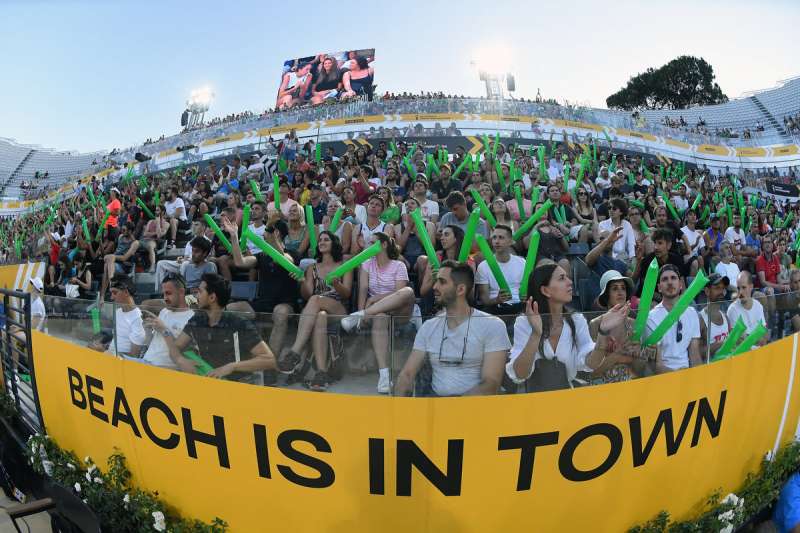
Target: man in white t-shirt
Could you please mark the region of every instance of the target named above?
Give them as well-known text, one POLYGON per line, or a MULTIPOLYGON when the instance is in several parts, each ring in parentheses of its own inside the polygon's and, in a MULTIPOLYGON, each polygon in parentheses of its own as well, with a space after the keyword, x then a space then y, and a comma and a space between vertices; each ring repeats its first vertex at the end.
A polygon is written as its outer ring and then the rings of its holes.
POLYGON ((409 395, 414 389, 416 376, 427 360, 431 363, 432 374, 430 389, 427 383, 420 383, 421 389, 416 391, 416 395, 452 396, 497 394, 501 385, 507 353, 511 346, 504 323, 498 318, 471 307, 467 300, 473 289, 474 276, 471 267, 464 263, 445 261, 441 267, 434 285, 435 302, 445 308, 442 313, 424 323, 416 336, 412 353, 398 376, 394 394, 401 396, 409 395))
POLYGON ((107 350, 115 355, 138 357, 146 340, 146 336, 143 326, 141 310, 135 306, 133 296, 135 292, 130 278, 126 275, 117 274, 111 282, 111 298, 116 305, 113 338, 107 350))
MULTIPOLYGON (((427 198, 428 184, 426 179, 418 176, 418 177, 414 182, 412 189, 412 195, 421 207, 421 211, 424 219, 436 223, 439 218, 439 204, 436 202, 427 198)), ((403 205, 403 214, 405 214, 405 205, 403 205)))
POLYGON ((179 195, 179 189, 176 187, 170 187, 169 198, 164 204, 166 217, 170 224, 170 239, 168 242, 168 248, 174 248, 178 229, 185 230, 189 228, 189 224, 183 199, 179 195))
POLYGON ((738 253, 746 244, 746 236, 741 226, 741 218, 739 214, 733 214, 733 226, 728 227, 725 232, 724 237, 725 241, 731 244, 731 250, 735 257, 738 253))
MULTIPOLYGON (((656 362, 656 373, 662 373, 682 369, 701 364, 700 349, 700 341, 701 335, 698 315, 695 309, 690 306, 670 328, 657 344, 658 350, 656 362)), ((660 269, 657 288, 662 297, 662 301, 649 312, 645 330, 645 339, 661 324, 680 297, 682 290, 681 274, 677 266, 670 264, 665 264, 660 269)))
POLYGON ((699 313, 701 320, 701 343, 704 347, 702 354, 708 354, 708 358, 713 358, 726 339, 730 330, 730 326, 726 316, 722 309, 722 303, 725 299, 726 290, 730 283, 728 278, 717 273, 713 273, 708 277, 709 281, 704 289, 708 304, 699 313))
MULTIPOLYGON (((752 297, 753 287, 752 277, 749 271, 742 271, 737 278, 738 298, 729 306, 726 314, 730 324, 734 325, 740 317, 746 327, 744 335, 745 336, 752 332, 759 323, 766 327, 767 324, 762 304, 752 297)), ((756 343, 759 346, 769 343, 769 335, 765 335, 756 343)))
POLYGON ((479 299, 486 312, 495 315, 515 315, 520 313, 523 308, 519 292, 525 267, 525 259, 510 253, 513 242, 511 228, 503 224, 499 224, 493 229, 490 237, 493 250, 501 271, 510 289, 510 293, 500 292, 500 287, 486 260, 480 263, 477 269, 475 284, 477 285, 479 299))
MULTIPOLYGON (((730 248, 730 244, 724 241, 720 246, 720 261, 715 268, 715 272, 721 276, 726 277, 730 280, 737 280, 740 272, 738 265, 733 260, 733 255, 730 248)), ((728 294, 729 297, 732 294, 728 294)))
POLYGON ((185 325, 195 313, 188 306, 185 299, 186 293, 186 282, 180 274, 170 273, 162 283, 162 291, 166 307, 160 311, 157 317, 145 309, 144 325, 154 330, 153 337, 143 357, 142 362, 156 366, 173 369, 178 369, 171 357, 164 336, 169 335, 176 339, 183 332, 185 325))
MULTIPOLYGON (((29 278, 31 301, 31 322, 30 326, 31 330, 44 331, 46 316, 46 310, 41 297, 43 293, 44 287, 42 278, 29 278)), ((15 325, 9 325, 8 332, 21 343, 27 343, 27 338, 24 330, 15 325)), ((18 355, 16 351, 12 351, 13 361, 17 361, 18 355)))

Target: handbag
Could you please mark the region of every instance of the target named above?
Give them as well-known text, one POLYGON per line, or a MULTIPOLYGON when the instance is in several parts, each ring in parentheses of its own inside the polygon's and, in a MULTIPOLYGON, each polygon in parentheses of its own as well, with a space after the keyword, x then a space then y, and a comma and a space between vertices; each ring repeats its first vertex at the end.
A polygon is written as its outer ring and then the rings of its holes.
POLYGON ((566 365, 556 358, 549 359, 543 357, 536 360, 533 374, 526 382, 526 392, 542 392, 566 389, 571 388, 567 376, 567 372, 566 365))

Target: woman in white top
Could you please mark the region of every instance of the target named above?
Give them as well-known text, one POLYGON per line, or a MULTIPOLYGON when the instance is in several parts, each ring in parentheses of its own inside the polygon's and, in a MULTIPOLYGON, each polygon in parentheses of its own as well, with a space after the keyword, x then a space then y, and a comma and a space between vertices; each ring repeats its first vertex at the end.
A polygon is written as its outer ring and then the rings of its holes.
POLYGON ((592 340, 586 319, 580 313, 570 313, 564 308, 572 299, 572 283, 564 269, 555 264, 545 264, 536 268, 530 276, 525 315, 517 317, 514 327, 514 341, 509 362, 506 366, 507 375, 516 383, 527 382, 539 369, 543 372, 545 365, 536 362, 542 359, 556 360, 565 366, 564 375, 556 386, 547 382, 543 388, 536 387, 534 391, 550 390, 569 387, 579 371, 592 372, 586 364, 586 357, 597 350, 605 353, 607 336, 613 330, 622 325, 629 311, 629 304, 616 305, 603 316, 598 329, 597 344, 592 340))
MULTIPOLYGON (((341 215, 339 224, 333 233, 339 238, 343 251, 349 251, 351 247, 351 237, 353 228, 353 224, 349 221, 345 220, 344 214, 341 215)), ((323 218, 322 222, 319 226, 319 232, 330 230, 331 223, 338 209, 342 207, 341 202, 336 199, 331 199, 327 206, 327 213, 323 218)), ((349 259, 349 253, 344 256, 349 259)))
POLYGON ((623 199, 614 198, 609 205, 609 218, 598 223, 598 231, 600 234, 613 231, 617 227, 622 227, 623 231, 620 239, 615 241, 612 248, 612 254, 613 258, 626 262, 631 258, 635 257, 636 239, 636 235, 631 225, 626 219, 628 212, 627 204, 623 199))

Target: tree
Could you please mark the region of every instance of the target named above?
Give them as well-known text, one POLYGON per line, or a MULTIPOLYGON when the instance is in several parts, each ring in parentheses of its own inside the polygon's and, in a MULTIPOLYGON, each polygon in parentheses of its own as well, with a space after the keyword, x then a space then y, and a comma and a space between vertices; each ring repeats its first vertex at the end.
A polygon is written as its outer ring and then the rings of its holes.
POLYGON ((629 110, 640 109, 681 109, 696 105, 709 105, 727 102, 728 98, 721 90, 718 84, 714 81, 715 77, 712 66, 703 59, 690 56, 681 56, 656 69, 649 68, 644 72, 630 78, 626 86, 606 99, 606 103, 609 108, 629 110))

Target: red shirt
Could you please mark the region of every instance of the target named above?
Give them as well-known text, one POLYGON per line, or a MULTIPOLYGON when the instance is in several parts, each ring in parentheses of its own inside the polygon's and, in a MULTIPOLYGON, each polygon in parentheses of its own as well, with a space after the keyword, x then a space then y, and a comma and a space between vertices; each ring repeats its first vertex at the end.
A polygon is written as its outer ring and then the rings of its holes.
MULTIPOLYGON (((781 265, 777 255, 773 254, 771 261, 768 261, 763 254, 758 256, 756 263, 756 272, 764 272, 765 281, 772 283, 777 284, 777 276, 781 269, 781 265)), ((760 279, 759 275, 758 285, 761 286, 760 279)))
POLYGON ((356 199, 356 203, 362 204, 366 204, 366 203, 373 192, 373 189, 365 187, 360 180, 355 180, 352 185, 355 193, 356 199))
POLYGON ((117 217, 120 211, 121 207, 121 202, 117 199, 113 199, 106 207, 110 214, 108 218, 106 223, 106 227, 116 228, 118 224, 118 220, 117 217))

